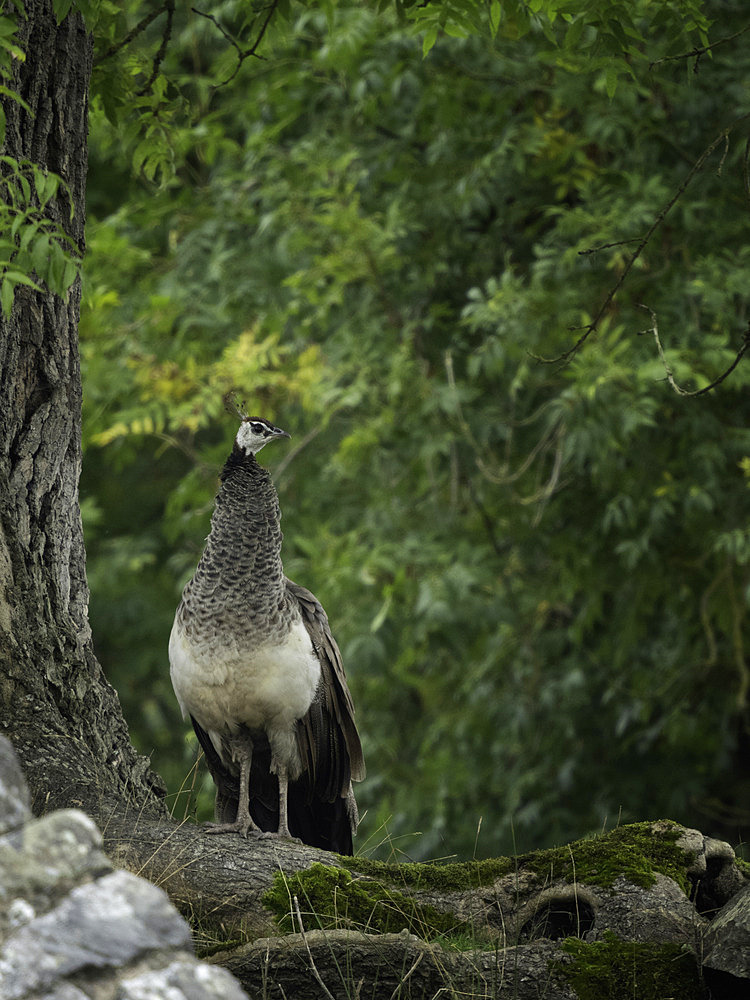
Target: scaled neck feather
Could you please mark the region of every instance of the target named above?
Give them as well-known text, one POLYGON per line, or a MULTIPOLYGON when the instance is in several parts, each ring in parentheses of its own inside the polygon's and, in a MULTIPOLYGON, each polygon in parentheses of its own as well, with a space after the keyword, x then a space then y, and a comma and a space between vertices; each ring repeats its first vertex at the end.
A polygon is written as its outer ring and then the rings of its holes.
POLYGON ((256 628, 287 627, 292 617, 288 608, 281 555, 282 538, 278 497, 269 473, 250 455, 235 446, 221 473, 221 483, 211 521, 211 530, 193 579, 185 590, 184 599, 193 605, 192 613, 216 615, 220 606, 229 615, 233 610, 242 614, 249 626, 254 622, 256 628))

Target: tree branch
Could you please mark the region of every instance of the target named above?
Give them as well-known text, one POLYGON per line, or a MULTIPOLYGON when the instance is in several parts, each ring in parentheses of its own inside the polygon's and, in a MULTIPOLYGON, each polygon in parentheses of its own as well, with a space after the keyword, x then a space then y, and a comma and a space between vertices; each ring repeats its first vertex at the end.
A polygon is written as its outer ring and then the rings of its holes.
POLYGON ((734 40, 750 30, 750 23, 732 35, 725 37, 705 46, 695 48, 688 52, 677 55, 667 56, 654 61, 649 64, 649 70, 666 62, 673 61, 686 60, 695 57, 696 61, 694 72, 697 72, 699 60, 702 56, 720 46, 728 43, 734 40))
POLYGON ((592 321, 583 328, 583 333, 569 349, 556 357, 548 358, 530 353, 535 360, 545 364, 565 364, 577 353, 592 333, 596 331, 600 323, 636 262, 668 214, 681 197, 695 176, 703 167, 706 161, 739 125, 750 119, 750 111, 740 116, 722 130, 697 159, 675 193, 659 212, 644 236, 640 240, 634 252, 625 265, 621 274, 606 296, 592 321))
POLYGON ((661 361, 664 367, 667 379, 671 387, 677 394, 687 397, 698 397, 706 394, 724 381, 735 369, 750 346, 750 322, 743 336, 743 342, 733 361, 725 371, 707 386, 699 390, 691 391, 685 390, 677 384, 666 358, 659 336, 656 315, 648 306, 641 304, 640 308, 646 309, 650 313, 652 324, 650 330, 640 331, 641 334, 649 332, 653 334, 661 361))
POLYGON ((111 46, 104 53, 94 60, 93 65, 96 66, 108 59, 127 46, 132 42, 155 20, 159 17, 164 10, 168 10, 170 6, 174 7, 173 0, 165 0, 164 5, 150 12, 120 41, 111 46))
POLYGON ((165 55, 168 44, 171 37, 174 12, 175 7, 174 0, 165 0, 164 9, 167 15, 160 46, 154 58, 152 66, 152 71, 148 79, 142 88, 138 92, 138 96, 144 96, 149 90, 157 77, 162 62, 165 55))
POLYGON ((215 91, 229 84, 236 76, 245 60, 250 57, 263 58, 257 51, 266 33, 272 18, 279 4, 279 0, 272 0, 265 9, 266 14, 254 42, 247 48, 243 49, 222 25, 214 15, 194 7, 191 8, 192 12, 211 21, 237 52, 237 63, 232 73, 223 81, 211 89, 215 91))

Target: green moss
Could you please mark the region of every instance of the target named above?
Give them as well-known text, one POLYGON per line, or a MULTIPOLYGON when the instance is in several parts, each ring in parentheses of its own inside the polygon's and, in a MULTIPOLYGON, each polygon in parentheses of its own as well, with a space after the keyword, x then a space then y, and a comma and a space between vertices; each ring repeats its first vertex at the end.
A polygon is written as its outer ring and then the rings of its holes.
POLYGON ((688 888, 687 872, 693 860, 692 855, 676 845, 683 828, 669 820, 655 824, 648 822, 621 826, 603 836, 575 842, 563 848, 537 852, 517 858, 519 867, 533 871, 543 877, 611 888, 619 876, 623 876, 631 883, 646 888, 654 885, 657 872, 673 879, 686 892, 688 888))
POLYGON ((356 877, 346 870, 317 863, 289 877, 280 872, 276 874, 273 885, 263 897, 263 902, 274 914, 281 929, 290 932, 298 929, 291 915, 296 896, 305 929, 347 927, 370 932, 397 932, 406 929, 425 940, 449 937, 454 932, 464 935, 472 929, 454 917, 432 906, 420 903, 378 881, 356 877))
POLYGON ((555 969, 570 983, 580 1000, 664 1000, 667 996, 685 1000, 703 1000, 708 995, 702 983, 694 954, 675 944, 653 944, 622 941, 608 933, 602 941, 587 943, 576 938, 566 939, 561 948, 572 960, 555 960, 555 969))
POLYGON ((621 826, 604 835, 577 841, 569 845, 525 854, 512 859, 504 858, 473 862, 444 864, 439 863, 403 864, 396 865, 359 858, 342 858, 342 864, 350 871, 408 889, 435 890, 442 892, 465 891, 491 884, 497 879, 515 872, 532 872, 544 880, 563 880, 610 888, 619 876, 624 876, 632 883, 647 888, 654 884, 657 871, 674 879, 683 889, 687 890, 687 870, 693 858, 675 844, 683 828, 669 820, 655 824, 647 822, 621 826))
POLYGON ((293 897, 297 898, 306 929, 347 927, 376 932, 398 932, 405 928, 425 940, 441 940, 445 944, 481 947, 491 939, 451 914, 412 898, 417 892, 442 894, 471 891, 517 873, 534 873, 540 882, 565 881, 610 888, 621 875, 638 886, 648 887, 654 884, 657 871, 666 874, 687 890, 687 871, 692 858, 675 844, 683 828, 672 822, 634 824, 620 827, 607 834, 554 849, 538 851, 511 859, 505 858, 459 864, 391 864, 359 858, 340 858, 341 868, 316 864, 289 877, 279 873, 263 901, 284 931, 295 930, 291 916, 293 897))
POLYGON ((424 891, 436 890, 442 893, 466 891, 485 885, 491 884, 497 879, 513 872, 517 866, 514 859, 504 858, 458 863, 389 863, 358 857, 341 857, 341 863, 351 872, 413 890, 418 889, 424 891))

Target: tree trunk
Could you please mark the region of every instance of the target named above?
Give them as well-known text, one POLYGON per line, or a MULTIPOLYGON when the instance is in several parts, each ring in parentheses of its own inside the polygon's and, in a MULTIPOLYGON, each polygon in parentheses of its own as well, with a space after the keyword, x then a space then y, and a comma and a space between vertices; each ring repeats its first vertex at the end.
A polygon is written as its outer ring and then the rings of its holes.
MULTIPOLYGON (((81 283, 77 280, 64 301, 52 294, 19 287, 10 320, 0 319, 0 724, 18 752, 30 787, 35 812, 76 804, 98 819, 117 806, 160 813, 163 785, 131 747, 117 697, 94 657, 87 614, 89 598, 78 493, 81 453, 81 386, 77 338, 81 283)), ((8 122, 3 155, 30 160, 61 176, 70 189, 74 210, 72 222, 64 195, 50 209, 83 252, 87 155, 88 99, 92 44, 79 13, 71 14, 58 27, 49 0, 26 0, 26 19, 19 18, 19 40, 28 58, 16 62, 12 86, 29 106, 31 114, 15 101, 2 98, 8 122)))

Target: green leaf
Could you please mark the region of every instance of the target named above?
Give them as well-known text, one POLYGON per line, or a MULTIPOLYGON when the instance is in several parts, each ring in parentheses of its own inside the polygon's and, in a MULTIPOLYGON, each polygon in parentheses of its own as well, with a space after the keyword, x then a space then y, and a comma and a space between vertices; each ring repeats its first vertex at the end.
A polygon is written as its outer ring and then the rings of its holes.
POLYGON ((502 16, 502 6, 499 0, 492 0, 489 14, 491 34, 494 38, 497 34, 499 29, 502 16))
POLYGON ((51 243, 48 236, 45 233, 41 232, 34 241, 31 247, 30 254, 33 267, 38 276, 43 280, 49 283, 48 279, 49 275, 51 243))
POLYGON ((0 281, 0 303, 2 307, 2 312, 6 319, 10 318, 12 311, 15 285, 4 275, 0 281))
POLYGON ((67 291, 75 281, 78 276, 80 269, 79 262, 69 257, 66 257, 61 283, 63 290, 67 291))
POLYGON ((68 14, 72 6, 72 0, 53 0, 53 11, 58 24, 61 24, 62 22, 68 14))
MULTIPOLYGON (((4 96, 12 100, 24 109, 28 114, 32 114, 31 109, 27 102, 15 91, 0 83, 0 95, 4 96)), ((18 58, 14 53, 13 58, 18 58)))
POLYGON ((5 216, 3 229, 7 224, 7 216, 13 217, 10 226, 10 234, 13 241, 18 233, 20 228, 26 223, 27 219, 26 213, 18 212, 8 207, 0 216, 0 220, 2 220, 2 216, 5 216))
POLYGON ((33 175, 35 187, 39 201, 40 207, 44 208, 55 196, 60 182, 60 178, 56 174, 35 168, 33 175))
POLYGON ((24 202, 28 205, 31 200, 31 187, 27 178, 20 172, 17 177, 23 196, 24 202))
POLYGON ((56 294, 62 296, 68 288, 64 281, 66 270, 66 257, 60 245, 54 241, 50 241, 50 253, 48 274, 46 281, 51 290, 56 294))
POLYGON ((470 33, 469 29, 462 25, 454 22, 449 22, 444 26, 444 30, 447 36, 460 39, 467 38, 470 33))
POLYGON ((432 24, 426 31, 423 37, 422 46, 422 54, 425 58, 427 55, 435 45, 438 35, 438 31, 439 29, 437 24, 432 24))
POLYGON ((15 20, 5 17, 0 17, 0 38, 5 39, 12 38, 16 31, 18 26, 15 20))
POLYGON ((40 286, 27 275, 20 271, 10 269, 5 271, 3 276, 5 280, 11 281, 14 285, 21 284, 32 288, 41 292, 40 286))
POLYGON ((575 50, 578 46, 586 26, 585 20, 581 15, 573 19, 564 37, 564 47, 569 50, 575 50))
POLYGON ((17 230, 20 224, 23 224, 23 229, 20 238, 20 249, 24 252, 28 250, 31 243, 35 238, 40 227, 40 223, 19 212, 13 222, 13 229, 17 230))

